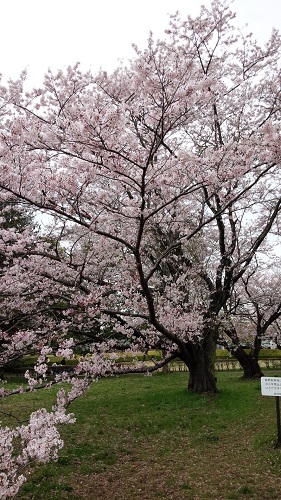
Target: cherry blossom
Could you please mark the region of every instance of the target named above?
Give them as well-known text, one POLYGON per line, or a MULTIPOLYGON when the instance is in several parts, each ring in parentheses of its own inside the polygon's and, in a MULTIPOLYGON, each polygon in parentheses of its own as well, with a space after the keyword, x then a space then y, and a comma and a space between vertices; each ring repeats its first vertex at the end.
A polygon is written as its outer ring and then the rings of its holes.
MULTIPOLYGON (((178 356, 189 368, 189 389, 198 392, 215 392, 214 355, 223 319, 230 304, 233 290, 247 278, 249 270, 273 233, 278 237, 280 224, 280 71, 280 36, 275 30, 265 47, 259 47, 252 37, 233 27, 233 14, 223 1, 213 0, 210 9, 203 7, 197 19, 172 17, 164 40, 157 41, 150 35, 146 50, 135 49, 135 58, 109 75, 102 70, 96 75, 82 72, 78 64, 56 74, 48 71, 41 88, 26 93, 24 89, 25 74, 1 89, 0 200, 14 198, 30 208, 41 225, 37 232, 27 231, 23 234, 13 229, 0 231, 0 251, 5 257, 0 281, 1 303, 1 362, 5 363, 30 351, 39 355, 34 373, 27 373, 28 388, 18 388, 15 392, 67 381, 71 388, 67 394, 59 391, 60 405, 51 413, 35 413, 25 431, 7 430, 7 456, 11 457, 14 432, 24 440, 21 456, 43 461, 56 457, 62 442, 55 430, 57 422, 69 419, 63 411, 99 377, 128 371, 115 363, 115 352, 144 352, 154 348, 164 353, 163 360, 151 367, 135 363, 128 370, 149 372, 178 356), (48 380, 47 356, 52 353, 71 360, 78 346, 90 354, 80 359, 72 374, 65 371, 48 380), (43 414, 48 427, 50 448, 39 439, 40 457, 34 452, 43 414)), ((5 465, 3 483, 6 492, 22 482, 16 458, 13 466, 5 465)))

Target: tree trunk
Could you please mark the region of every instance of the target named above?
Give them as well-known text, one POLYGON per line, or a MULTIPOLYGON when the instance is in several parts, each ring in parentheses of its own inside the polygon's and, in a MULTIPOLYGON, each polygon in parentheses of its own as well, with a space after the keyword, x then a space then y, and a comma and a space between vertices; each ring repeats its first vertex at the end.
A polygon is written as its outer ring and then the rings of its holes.
POLYGON ((210 393, 214 394, 218 392, 216 383, 215 370, 216 342, 216 338, 212 335, 208 335, 201 345, 194 344, 188 345, 188 355, 183 360, 188 367, 189 373, 188 390, 199 393, 210 393))
POLYGON ((250 354, 246 353, 242 347, 238 346, 235 350, 231 350, 231 354, 238 360, 243 370, 243 379, 257 379, 263 376, 258 360, 258 353, 255 348, 251 349, 250 354))

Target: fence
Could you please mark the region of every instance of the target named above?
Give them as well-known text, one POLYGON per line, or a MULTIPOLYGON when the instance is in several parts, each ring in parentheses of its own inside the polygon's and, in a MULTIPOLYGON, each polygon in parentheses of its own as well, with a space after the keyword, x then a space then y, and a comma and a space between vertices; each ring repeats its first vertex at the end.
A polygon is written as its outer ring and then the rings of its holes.
MULTIPOLYGON (((241 366, 237 360, 233 359, 227 359, 225 360, 217 360, 215 363, 215 371, 219 371, 242 370, 241 366)), ((262 368, 273 369, 281 369, 281 358, 259 359, 259 364, 262 368)), ((189 371, 187 367, 183 362, 172 362, 168 364, 168 371, 173 372, 181 371, 185 372, 189 371)))

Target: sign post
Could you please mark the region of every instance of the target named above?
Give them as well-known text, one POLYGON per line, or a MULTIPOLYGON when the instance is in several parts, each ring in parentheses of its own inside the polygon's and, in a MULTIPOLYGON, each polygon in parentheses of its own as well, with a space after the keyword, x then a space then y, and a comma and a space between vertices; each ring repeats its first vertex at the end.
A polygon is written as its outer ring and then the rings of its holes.
POLYGON ((281 431, 280 408, 280 402, 279 398, 281 395, 281 377, 261 377, 261 391, 262 395, 267 396, 275 396, 276 406, 277 428, 277 437, 276 448, 281 447, 281 431))
POLYGON ((280 407, 279 396, 276 396, 276 406, 277 424, 277 437, 276 448, 279 448, 281 445, 281 433, 280 416, 280 407))

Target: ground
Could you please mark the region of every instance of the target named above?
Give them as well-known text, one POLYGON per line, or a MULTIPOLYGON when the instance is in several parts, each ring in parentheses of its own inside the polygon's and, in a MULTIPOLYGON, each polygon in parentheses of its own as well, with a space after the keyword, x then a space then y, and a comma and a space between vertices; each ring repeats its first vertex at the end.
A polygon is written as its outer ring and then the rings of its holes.
MULTIPOLYGON (((57 463, 31 468, 28 481, 18 494, 16 499, 73 500, 83 499, 96 500, 148 500, 168 499, 179 500, 232 500, 239 499, 264 500, 281 498, 280 476, 281 450, 273 448, 276 438, 276 419, 274 398, 261 396, 260 381, 240 381, 241 372, 218 372, 219 394, 213 396, 190 394, 186 391, 187 373, 160 374, 149 377, 131 375, 113 379, 103 379, 93 386, 87 394, 74 403, 72 409, 78 418, 76 424, 62 428, 62 433, 65 443, 57 463)), ((37 406, 42 398, 46 398, 44 405, 48 408, 50 393, 44 391, 44 396, 38 393, 29 396, 31 402, 35 397, 37 406)), ((28 400, 20 396, 18 400, 24 402, 22 415, 30 409, 28 400)), ((281 372, 268 373, 281 376, 281 372)))

